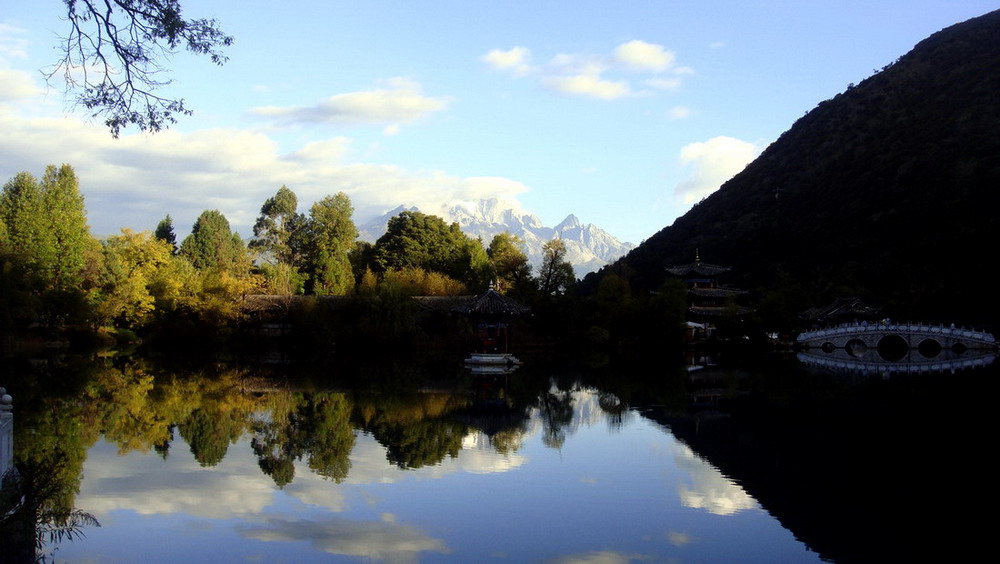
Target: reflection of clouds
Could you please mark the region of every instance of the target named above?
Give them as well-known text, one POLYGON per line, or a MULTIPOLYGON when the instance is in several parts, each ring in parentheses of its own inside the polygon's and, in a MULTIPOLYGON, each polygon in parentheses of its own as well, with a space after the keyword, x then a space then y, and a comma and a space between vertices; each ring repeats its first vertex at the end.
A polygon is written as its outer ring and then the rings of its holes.
POLYGON ((279 518, 268 518, 262 524, 242 525, 237 527, 242 536, 256 540, 282 542, 306 541, 315 547, 327 553, 359 557, 388 562, 416 562, 420 553, 429 551, 444 553, 450 552, 441 540, 428 537, 413 527, 397 524, 390 520, 379 522, 361 522, 335 518, 322 521, 298 520, 287 520, 279 518))
POLYGON ((209 518, 221 518, 259 513, 273 500, 273 482, 257 468, 256 461, 252 457, 235 453, 234 448, 218 466, 204 469, 191 457, 180 453, 165 460, 153 454, 118 456, 113 445, 99 443, 89 451, 85 469, 86 479, 82 483, 77 505, 86 511, 101 515, 114 510, 130 510, 143 515, 180 513, 209 518))
POLYGON ((686 545, 692 542, 693 540, 689 534, 681 532, 675 531, 669 531, 667 534, 667 539, 670 544, 674 546, 681 547, 686 545))
POLYGON ((686 507, 702 509, 717 515, 731 515, 744 510, 756 508, 757 502, 737 484, 724 476, 716 469, 697 457, 691 449, 680 443, 676 443, 675 460, 678 468, 689 472, 692 484, 678 483, 678 492, 682 505, 686 507))
POLYGON ((545 561, 554 564, 625 564, 636 561, 647 561, 651 559, 647 556, 635 554, 628 554, 612 551, 596 551, 577 555, 568 555, 552 559, 545 561))
POLYGON ((362 434, 358 437, 351 455, 351 470, 344 483, 353 484, 391 483, 407 479, 441 478, 448 475, 463 472, 479 474, 508 472, 527 463, 527 458, 517 453, 501 454, 485 444, 489 441, 481 441, 476 437, 467 437, 463 441, 463 447, 457 458, 447 457, 435 465, 409 470, 401 470, 386 461, 386 449, 371 436, 362 434))
POLYGON ((283 491, 288 495, 308 505, 323 507, 332 511, 340 512, 348 509, 343 490, 333 481, 314 473, 304 464, 298 463, 295 469, 295 477, 292 482, 284 486, 283 491))

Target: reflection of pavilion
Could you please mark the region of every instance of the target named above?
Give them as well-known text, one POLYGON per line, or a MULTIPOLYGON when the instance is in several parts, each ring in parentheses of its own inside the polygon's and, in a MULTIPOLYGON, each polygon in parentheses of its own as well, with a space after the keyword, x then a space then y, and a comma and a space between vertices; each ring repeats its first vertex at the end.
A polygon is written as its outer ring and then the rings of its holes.
POLYGON ((489 372, 480 371, 478 366, 470 366, 473 376, 471 387, 472 402, 463 409, 450 413, 449 417, 479 430, 492 440, 501 433, 522 430, 528 418, 527 410, 523 407, 517 407, 511 400, 508 394, 511 373, 517 367, 489 372))

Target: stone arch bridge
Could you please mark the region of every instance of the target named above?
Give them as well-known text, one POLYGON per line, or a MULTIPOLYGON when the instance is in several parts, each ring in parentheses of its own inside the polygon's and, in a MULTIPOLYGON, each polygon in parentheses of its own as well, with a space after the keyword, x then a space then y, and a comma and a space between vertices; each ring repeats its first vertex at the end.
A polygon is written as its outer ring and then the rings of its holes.
POLYGON ((847 324, 801 333, 796 340, 800 347, 831 352, 837 349, 843 349, 853 356, 860 356, 870 349, 901 358, 910 355, 912 351, 918 351, 921 356, 934 359, 943 350, 959 353, 974 349, 997 349, 998 343, 991 333, 971 329, 940 325, 925 325, 921 323, 883 324, 847 324))

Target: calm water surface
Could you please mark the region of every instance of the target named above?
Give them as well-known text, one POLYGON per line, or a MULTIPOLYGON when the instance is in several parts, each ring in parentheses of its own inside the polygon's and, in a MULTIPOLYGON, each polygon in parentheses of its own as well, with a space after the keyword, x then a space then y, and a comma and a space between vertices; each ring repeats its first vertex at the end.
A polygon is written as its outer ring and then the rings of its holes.
MULTIPOLYGON (((895 493, 860 476, 860 468, 908 463, 899 456, 919 448, 916 442, 895 438, 893 448, 867 448, 852 433, 872 435, 869 417, 894 422, 917 413, 942 390, 931 375, 897 377, 816 373, 789 359, 746 367, 715 366, 689 373, 683 367, 648 364, 572 369, 527 365, 507 375, 476 375, 456 362, 323 369, 305 374, 283 369, 223 366, 169 369, 138 359, 99 359, 52 368, 35 385, 24 384, 16 397, 16 451, 20 459, 59 459, 52 472, 79 493, 52 502, 87 512, 101 524, 80 528, 84 536, 44 547, 57 562, 294 562, 335 561, 418 562, 778 562, 863 561, 908 551, 894 535, 873 533, 871 528, 911 496, 908 477, 895 493), (813 421, 818 405, 834 415, 813 421), (870 499, 874 487, 883 499, 870 499)), ((952 376, 978 382, 993 366, 952 376)))

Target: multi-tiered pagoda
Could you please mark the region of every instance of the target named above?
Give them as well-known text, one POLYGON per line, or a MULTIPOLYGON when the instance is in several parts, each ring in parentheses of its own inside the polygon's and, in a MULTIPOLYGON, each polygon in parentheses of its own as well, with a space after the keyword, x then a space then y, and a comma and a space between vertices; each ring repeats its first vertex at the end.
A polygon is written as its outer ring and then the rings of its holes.
POLYGON ((699 340, 711 337, 719 320, 726 317, 742 317, 754 310, 739 303, 749 293, 744 290, 719 284, 718 278, 730 271, 731 268, 702 262, 697 250, 694 262, 667 268, 668 273, 681 279, 688 287, 688 304, 687 313, 688 329, 685 340, 699 340))

